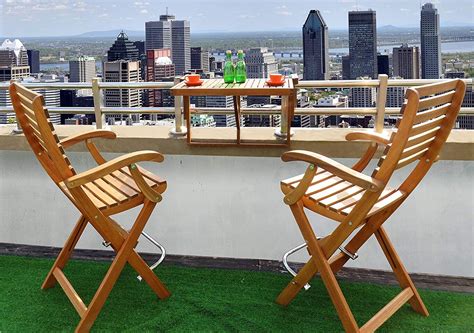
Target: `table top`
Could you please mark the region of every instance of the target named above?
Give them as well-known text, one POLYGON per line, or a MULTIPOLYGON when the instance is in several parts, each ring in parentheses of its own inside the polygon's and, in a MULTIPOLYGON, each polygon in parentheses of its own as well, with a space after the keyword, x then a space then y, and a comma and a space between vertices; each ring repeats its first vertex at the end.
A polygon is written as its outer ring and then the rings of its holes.
POLYGON ((284 85, 275 87, 276 86, 270 86, 266 83, 267 79, 248 79, 243 83, 233 83, 229 84, 225 83, 223 79, 204 79, 202 85, 198 86, 187 86, 184 81, 179 83, 170 89, 173 96, 250 96, 275 95, 279 96, 290 95, 294 90, 292 79, 286 79, 284 85))

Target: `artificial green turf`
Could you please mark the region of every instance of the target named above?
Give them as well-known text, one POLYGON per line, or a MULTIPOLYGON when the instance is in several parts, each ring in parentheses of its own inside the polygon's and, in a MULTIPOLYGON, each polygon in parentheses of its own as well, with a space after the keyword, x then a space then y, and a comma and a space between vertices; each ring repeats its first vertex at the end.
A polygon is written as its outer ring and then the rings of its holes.
MULTIPOLYGON (((126 267, 94 325, 92 331, 158 332, 223 331, 272 332, 339 332, 344 331, 320 278, 315 278, 309 291, 303 292, 285 309, 274 302, 276 296, 289 280, 289 275, 238 270, 208 269, 162 265, 155 271, 173 294, 169 299, 160 302, 146 284, 138 282, 135 273, 130 267, 126 267)), ((40 286, 53 261, 48 259, 37 259, 9 256, 0 256, 0 332, 38 332, 73 331, 80 318, 59 286, 42 292, 40 286)), ((406 305, 380 328, 379 332, 474 332, 474 295, 422 290, 421 295, 430 313, 429 317, 423 317, 414 312, 406 305)), ((363 283, 352 283, 342 282, 341 286, 359 324, 363 324, 395 295, 399 292, 399 288, 363 283)), ((87 305, 108 268, 109 263, 74 260, 64 271, 87 305)))

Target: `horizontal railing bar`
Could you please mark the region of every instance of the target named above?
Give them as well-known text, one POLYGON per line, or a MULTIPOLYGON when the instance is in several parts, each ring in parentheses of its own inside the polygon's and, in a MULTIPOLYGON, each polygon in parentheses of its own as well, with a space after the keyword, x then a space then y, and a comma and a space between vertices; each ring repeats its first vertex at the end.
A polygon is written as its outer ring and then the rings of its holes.
MULTIPOLYGON (((295 108, 295 115, 376 115, 376 108, 329 108, 295 108)), ((103 107, 102 112, 106 114, 128 114, 132 113, 153 114, 160 114, 167 115, 174 114, 174 108, 168 107, 156 108, 152 107, 130 108, 122 107, 103 107)), ((90 107, 48 107, 49 113, 72 114, 94 114, 94 108, 90 107)), ((279 107, 275 108, 242 108, 241 113, 247 115, 280 115, 282 110, 279 107)), ((234 108, 193 108, 193 112, 197 114, 222 115, 234 115, 234 108)), ((389 107, 385 109, 385 115, 400 115, 400 108, 394 107, 389 107)), ((465 107, 460 110, 459 115, 474 115, 474 107, 465 107)), ((12 107, 1 107, 0 113, 10 113, 14 112, 12 107)))
POLYGON ((174 86, 176 84, 173 82, 99 82, 99 87, 102 89, 119 89, 117 88, 126 89, 168 89, 174 86))
MULTIPOLYGON (((319 80, 309 81, 301 80, 294 86, 299 89, 304 88, 358 88, 362 87, 371 88, 369 87, 375 88, 379 86, 379 80, 319 80)), ((388 86, 395 87, 397 86, 402 87, 410 87, 424 85, 439 82, 446 81, 449 79, 388 79, 388 86)), ((473 79, 462 79, 468 85, 473 85, 473 79)))
MULTIPOLYGON (((379 86, 379 80, 321 80, 309 81, 301 80, 295 87, 299 89, 304 88, 350 88, 371 87, 375 88, 379 86)), ((170 89, 174 84, 174 82, 100 82, 98 86, 102 89, 170 89)), ((26 87, 36 89, 46 88, 55 89, 92 89, 92 83, 80 82, 41 82, 39 83, 21 83, 26 87)), ((445 81, 447 79, 388 79, 388 87, 410 87, 445 81)), ((2 82, 0 85, 0 90, 7 90, 9 86, 9 82, 2 82)), ((473 85, 473 79, 462 79, 468 85, 473 85)))

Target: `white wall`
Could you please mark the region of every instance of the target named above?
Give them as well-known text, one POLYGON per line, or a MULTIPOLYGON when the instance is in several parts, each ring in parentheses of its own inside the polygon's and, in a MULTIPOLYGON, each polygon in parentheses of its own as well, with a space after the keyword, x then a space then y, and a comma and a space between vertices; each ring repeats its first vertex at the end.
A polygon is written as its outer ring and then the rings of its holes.
MULTIPOLYGON (((147 164, 148 168, 168 180, 168 189, 145 230, 160 240, 171 254, 243 258, 254 258, 280 260, 283 252, 301 243, 302 239, 288 207, 283 204, 279 184, 280 180, 303 172, 305 165, 297 163, 284 163, 278 158, 179 156, 168 155, 163 164, 147 164)), ((474 189, 474 161, 441 161, 434 166, 426 178, 399 210, 385 225, 408 270, 412 272, 474 277, 473 247, 474 189)), ((20 151, 0 151, 0 242, 53 246, 62 246, 78 217, 78 212, 42 170, 32 153, 20 151)), ((390 269, 375 240, 370 240, 359 252, 360 258, 350 264, 356 267, 379 269, 390 269)), ((103 249, 100 239, 90 227, 79 244, 80 248, 103 249)), ((94 165, 86 153, 69 153, 71 159, 78 170, 84 170, 94 165)), ((334 223, 310 214, 317 235, 324 235, 334 227, 334 223)), ((155 248, 144 241, 138 246, 140 250, 155 252, 155 248)), ((132 214, 119 216, 119 221, 131 221, 132 214)), ((339 160, 348 166, 353 160, 339 160)), ((294 259, 305 260, 303 253, 294 259)))

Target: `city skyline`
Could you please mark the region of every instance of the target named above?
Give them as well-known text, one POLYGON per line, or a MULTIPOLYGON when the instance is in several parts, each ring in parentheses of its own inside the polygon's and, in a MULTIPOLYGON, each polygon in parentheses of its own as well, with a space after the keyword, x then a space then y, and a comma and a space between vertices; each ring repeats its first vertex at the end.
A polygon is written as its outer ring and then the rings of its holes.
MULTIPOLYGON (((196 33, 211 32, 230 32, 296 30, 301 29, 300 23, 306 16, 310 9, 319 9, 330 29, 347 29, 347 12, 355 9, 364 10, 371 9, 377 11, 379 26, 391 25, 403 27, 417 27, 419 23, 420 2, 416 1, 399 0, 396 7, 391 1, 383 0, 374 2, 363 0, 339 0, 315 3, 309 0, 287 1, 282 0, 253 2, 247 0, 226 4, 226 11, 218 10, 222 2, 210 0, 196 2, 183 0, 157 2, 148 0, 130 2, 123 0, 110 1, 106 0, 43 0, 39 1, 27 0, 1 0, 0 5, 0 36, 36 37, 47 36, 70 36, 92 31, 104 31, 118 29, 144 31, 144 22, 159 19, 159 15, 166 12, 166 6, 169 6, 169 13, 193 23, 192 31, 196 33), (19 11, 23 13, 19 25, 14 13, 19 11), (230 20, 229 15, 236 19, 230 20)), ((459 0, 454 7, 451 2, 446 0, 432 1, 442 14, 441 26, 464 25, 472 25, 472 13, 474 6, 470 0, 459 0)))

